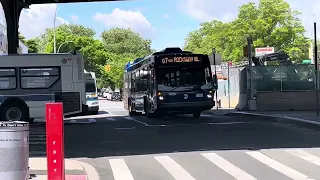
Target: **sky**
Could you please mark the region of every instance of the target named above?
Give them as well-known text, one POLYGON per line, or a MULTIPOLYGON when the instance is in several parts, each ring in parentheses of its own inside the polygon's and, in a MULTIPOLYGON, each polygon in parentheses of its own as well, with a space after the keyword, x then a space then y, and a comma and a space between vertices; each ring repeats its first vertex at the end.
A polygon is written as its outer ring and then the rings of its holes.
MULTIPOLYGON (((24 9, 20 16, 19 29, 22 34, 28 39, 39 36, 46 28, 53 27, 53 22, 55 10, 57 14, 57 19, 56 24, 70 23, 79 24, 93 28, 97 33, 96 37, 99 38, 102 31, 115 27, 130 28, 144 37, 152 40, 152 49, 161 50, 167 47, 183 47, 185 39, 190 31, 199 28, 200 23, 212 20, 220 20, 226 22, 231 21, 237 17, 238 7, 249 2, 250 0, 160 0, 129 0, 131 1, 109 2, 93 2, 87 3, 55 4, 31 5, 28 9, 24 9)), ((307 30, 306 35, 310 37, 313 36, 313 22, 320 19, 320 13, 316 10, 320 9, 320 0, 309 0, 305 1, 299 0, 288 0, 292 8, 301 12, 300 17, 304 25, 307 30)), ((0 20, 4 23, 3 11, 0 20)), ((255 3, 259 0, 251 0, 255 3)))

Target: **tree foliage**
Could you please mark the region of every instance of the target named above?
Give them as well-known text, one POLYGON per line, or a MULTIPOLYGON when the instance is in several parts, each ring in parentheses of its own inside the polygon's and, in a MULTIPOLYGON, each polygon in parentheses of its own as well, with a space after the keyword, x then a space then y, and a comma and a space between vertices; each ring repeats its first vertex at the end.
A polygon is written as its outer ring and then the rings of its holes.
MULTIPOLYGON (((68 52, 72 50, 76 47, 80 47, 80 53, 84 56, 85 70, 95 72, 98 78, 99 86, 104 87, 108 86, 115 87, 122 87, 123 79, 123 72, 124 66, 127 62, 132 61, 136 58, 146 56, 153 52, 151 48, 151 41, 143 38, 138 34, 128 29, 115 28, 101 33, 102 40, 96 39, 94 30, 80 25, 69 24, 56 27, 55 33, 56 39, 56 51, 60 53, 64 52, 68 52), (110 71, 106 71, 105 66, 109 64, 111 66, 110 71)), ((41 46, 43 52, 51 53, 54 52, 54 31, 52 28, 48 28, 40 37, 35 40, 40 53, 41 51, 41 46)))
POLYGON ((246 38, 252 35, 254 47, 275 47, 275 51, 282 50, 286 51, 293 60, 300 60, 307 57, 308 47, 308 40, 304 35, 305 30, 298 16, 300 13, 291 9, 289 4, 284 0, 261 0, 258 4, 251 2, 240 7, 239 10, 238 16, 233 22, 225 23, 216 20, 209 22, 202 23, 200 29, 190 32, 185 41, 185 49, 188 50, 201 53, 210 53, 213 47, 222 55, 223 60, 228 61, 238 61, 243 59, 243 48, 247 43, 246 38))
POLYGON ((28 39, 30 40, 27 40, 26 39, 25 44, 28 48, 28 53, 37 53, 39 52, 37 39, 28 39))
POLYGON ((115 28, 107 31, 103 31, 101 35, 102 41, 105 47, 107 52, 110 52, 116 54, 120 54, 127 57, 137 58, 139 57, 143 57, 152 53, 153 51, 151 48, 151 40, 147 39, 143 39, 138 33, 136 33, 129 29, 119 28, 115 28))

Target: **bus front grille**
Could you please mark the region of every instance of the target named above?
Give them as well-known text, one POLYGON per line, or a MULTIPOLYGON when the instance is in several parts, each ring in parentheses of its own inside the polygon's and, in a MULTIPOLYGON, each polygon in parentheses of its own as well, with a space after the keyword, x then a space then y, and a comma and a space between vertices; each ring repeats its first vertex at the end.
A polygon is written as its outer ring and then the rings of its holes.
POLYGON ((59 92, 55 93, 55 101, 58 102, 62 102, 63 104, 63 108, 64 114, 74 112, 79 112, 81 107, 81 103, 80 94, 79 92, 59 92))

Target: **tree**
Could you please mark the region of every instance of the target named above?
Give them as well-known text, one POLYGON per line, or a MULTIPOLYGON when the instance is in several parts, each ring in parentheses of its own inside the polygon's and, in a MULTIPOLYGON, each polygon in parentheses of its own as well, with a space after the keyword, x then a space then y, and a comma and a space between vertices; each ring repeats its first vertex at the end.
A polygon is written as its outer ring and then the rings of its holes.
MULTIPOLYGON (((57 27, 56 27, 55 31, 56 37, 56 50, 60 52, 67 52, 73 49, 74 49, 75 45, 74 41, 78 38, 89 38, 93 40, 95 35, 95 31, 91 28, 88 28, 81 25, 69 24, 64 24, 57 27), (60 45, 62 47, 59 49, 60 45)), ((44 51, 48 53, 52 53, 54 50, 54 29, 52 28, 48 28, 40 37, 41 41, 39 44, 40 46, 45 47, 44 51)))
POLYGON ((151 48, 151 40, 147 39, 143 39, 138 33, 136 33, 129 29, 119 28, 114 28, 107 31, 103 31, 101 35, 102 41, 104 45, 107 52, 109 52, 127 57, 131 57, 133 59, 140 57, 143 57, 152 53, 153 51, 151 48))
POLYGON ((39 51, 37 41, 36 39, 28 39, 30 40, 26 40, 25 43, 25 44, 28 48, 28 52, 31 53, 39 53, 39 51))
POLYGON ((18 38, 21 42, 25 44, 26 39, 24 35, 22 35, 19 31, 18 33, 18 38))
POLYGON ((210 53, 212 48, 215 47, 218 53, 222 54, 222 58, 225 60, 238 61, 243 58, 243 48, 246 44, 246 39, 248 36, 252 36, 254 41, 254 47, 267 47, 265 46, 275 47, 275 51, 284 50, 289 54, 291 59, 296 60, 305 58, 307 56, 309 44, 307 39, 304 35, 305 30, 299 18, 297 17, 300 13, 296 11, 292 11, 289 4, 284 0, 260 0, 258 5, 252 2, 244 5, 239 8, 238 18, 229 23, 225 23, 218 21, 207 22, 202 24, 199 30, 191 32, 186 39, 185 44, 185 49, 203 53, 210 53))
POLYGON ((108 53, 107 55, 107 59, 108 59, 105 65, 104 66, 100 66, 101 78, 105 80, 104 85, 110 85, 111 87, 115 87, 120 88, 123 86, 123 82, 124 68, 125 64, 130 61, 130 58, 128 57, 125 58, 120 55, 112 54, 113 53, 108 53))

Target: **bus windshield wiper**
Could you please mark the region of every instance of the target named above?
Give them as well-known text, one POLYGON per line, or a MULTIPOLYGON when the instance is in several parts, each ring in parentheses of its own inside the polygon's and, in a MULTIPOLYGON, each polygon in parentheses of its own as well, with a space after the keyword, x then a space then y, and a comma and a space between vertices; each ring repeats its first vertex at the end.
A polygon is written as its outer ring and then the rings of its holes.
POLYGON ((179 86, 175 87, 174 87, 169 91, 167 92, 172 92, 176 89, 181 87, 179 86))

